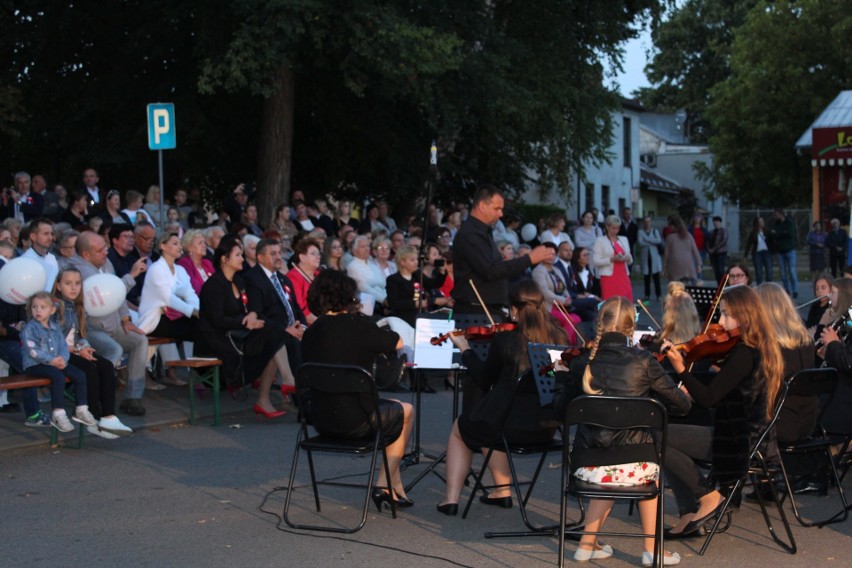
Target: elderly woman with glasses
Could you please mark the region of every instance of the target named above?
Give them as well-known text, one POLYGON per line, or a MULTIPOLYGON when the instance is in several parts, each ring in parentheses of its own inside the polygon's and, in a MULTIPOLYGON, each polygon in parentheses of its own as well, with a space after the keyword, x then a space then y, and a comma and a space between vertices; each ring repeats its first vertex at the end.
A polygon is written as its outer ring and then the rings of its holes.
POLYGON ((305 316, 310 326, 318 317, 310 312, 307 301, 308 291, 314 279, 319 273, 321 258, 320 245, 317 240, 310 238, 303 238, 295 245, 293 254, 294 266, 286 275, 293 284, 295 299, 305 316))
POLYGON ((372 255, 370 262, 374 264, 379 268, 386 278, 397 271, 397 267, 394 261, 390 260, 392 243, 387 237, 381 236, 372 240, 372 255))

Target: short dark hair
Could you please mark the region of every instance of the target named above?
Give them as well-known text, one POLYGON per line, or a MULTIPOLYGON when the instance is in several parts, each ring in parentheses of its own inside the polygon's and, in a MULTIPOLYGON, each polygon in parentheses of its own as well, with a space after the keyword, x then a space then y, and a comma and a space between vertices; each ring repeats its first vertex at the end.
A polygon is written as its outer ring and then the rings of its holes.
POLYGON ((280 239, 266 238, 262 238, 258 243, 256 249, 256 255, 264 254, 263 253, 267 247, 274 246, 280 246, 281 244, 280 239))
POLYGON ((496 195, 502 196, 501 191, 496 187, 492 185, 483 185, 477 189, 473 196, 473 207, 476 207, 480 202, 489 201, 496 195))
POLYGON ((118 223, 112 225, 109 230, 108 237, 110 240, 110 244, 113 241, 118 239, 122 233, 128 231, 133 232, 133 228, 131 225, 124 223, 118 223))
POLYGON ((27 232, 28 236, 38 232, 40 225, 44 224, 53 227, 54 223, 51 219, 44 217, 39 217, 30 221, 27 232))
POLYGON ((558 248, 556 244, 550 241, 548 241, 543 243, 542 242, 542 246, 549 248, 555 251, 558 251, 558 248))
POLYGON ((722 218, 719 216, 713 216, 712 221, 719 221, 720 223, 722 222, 722 218))
POLYGON ((314 280, 308 290, 307 301, 309 310, 316 315, 321 315, 331 312, 337 312, 356 313, 359 307, 357 283, 343 271, 331 270, 323 270, 314 280))
POLYGON ((293 248, 294 257, 294 263, 298 263, 299 255, 306 254, 311 246, 315 247, 322 252, 322 248, 318 240, 308 237, 299 239, 293 248))

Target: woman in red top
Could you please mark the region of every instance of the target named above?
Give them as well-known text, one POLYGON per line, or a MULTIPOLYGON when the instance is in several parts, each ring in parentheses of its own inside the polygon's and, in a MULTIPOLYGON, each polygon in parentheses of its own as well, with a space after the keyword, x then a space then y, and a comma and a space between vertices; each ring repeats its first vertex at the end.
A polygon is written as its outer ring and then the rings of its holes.
POLYGON ((293 284, 295 297, 297 303, 303 312, 310 326, 318 317, 311 313, 308 307, 307 300, 308 291, 314 279, 318 273, 322 257, 318 241, 310 238, 305 238, 298 241, 294 248, 294 257, 296 261, 293 268, 286 274, 293 284))
POLYGON ((186 232, 181 240, 181 245, 187 254, 176 261, 181 266, 185 269, 190 278, 191 285, 196 295, 200 295, 201 288, 208 278, 214 274, 215 270, 211 261, 206 258, 207 249, 204 235, 200 230, 194 229, 186 232))

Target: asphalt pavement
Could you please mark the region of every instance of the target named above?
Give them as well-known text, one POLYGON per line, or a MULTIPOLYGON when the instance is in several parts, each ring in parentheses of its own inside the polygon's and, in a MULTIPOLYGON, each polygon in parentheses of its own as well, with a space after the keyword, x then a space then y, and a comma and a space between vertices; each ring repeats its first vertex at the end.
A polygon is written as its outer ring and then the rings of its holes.
MULTIPOLYGON (((444 484, 440 476, 430 473, 408 493, 416 506, 399 512, 397 520, 371 506, 365 528, 350 536, 287 529, 280 519, 297 430, 295 410, 275 421, 258 420, 251 411, 252 399, 237 401, 223 394, 223 425, 211 427, 212 404, 209 392, 201 402, 199 424, 187 425, 187 389, 171 388, 146 395, 147 416, 126 420, 137 431, 131 437, 110 441, 87 435, 83 449, 49 447, 46 430, 24 428, 19 415, 0 415, 0 506, 4 519, 0 555, 0 567, 23 567, 39 565, 102 567, 136 566, 344 566, 372 568, 376 566, 548 566, 556 563, 557 541, 552 537, 485 539, 484 531, 522 530, 519 508, 501 509, 474 503, 467 519, 445 517, 434 509, 443 497, 444 484)), ((795 556, 785 553, 771 540, 757 505, 745 503, 734 515, 731 529, 716 536, 704 558, 696 555, 702 540, 670 542, 666 548, 681 553, 683 566, 845 566, 852 555, 852 520, 818 529, 792 526, 799 550, 795 556)), ((292 513, 296 522, 332 524, 358 523, 363 494, 359 489, 325 485, 321 487, 322 513, 314 511, 305 459, 301 459, 292 513)), ((422 394, 422 451, 431 455, 444 451, 452 417, 452 392, 422 394)), ((532 522, 546 524, 558 520, 560 456, 550 456, 528 507, 532 522)), ((320 456, 316 461, 319 478, 363 483, 370 463, 366 458, 320 456)), ((641 540, 610 538, 615 557, 591 564, 610 567, 640 565, 641 540)), ((821 515, 840 506, 835 495, 801 497, 805 516, 821 515)), ((625 531, 638 529, 637 515, 629 516, 627 506, 617 504, 606 528, 625 531)), ((409 482, 432 462, 423 454, 419 463, 406 468, 402 476, 409 482)), ((523 477, 531 475, 535 460, 522 457, 519 468, 523 477)), ((666 504, 668 522, 676 514, 672 498, 666 504)), ((800 302, 811 297, 807 284, 800 286, 800 302)), ((62 434, 63 445, 76 442, 76 435, 62 434)), ((570 504, 569 518, 577 518, 577 504, 570 504)), ((843 483, 847 494, 852 488, 852 475, 843 483)), ((652 302, 652 313, 659 314, 659 305, 652 302)), ((568 563, 575 547, 569 544, 568 563)), ((435 471, 443 475, 443 463, 435 471)))

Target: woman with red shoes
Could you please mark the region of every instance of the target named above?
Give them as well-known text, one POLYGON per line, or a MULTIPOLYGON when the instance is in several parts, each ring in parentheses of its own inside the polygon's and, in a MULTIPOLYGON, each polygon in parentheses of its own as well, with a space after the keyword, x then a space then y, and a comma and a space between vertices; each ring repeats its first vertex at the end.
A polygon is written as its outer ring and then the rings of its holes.
POLYGON ((225 236, 215 251, 213 264, 218 270, 202 286, 200 298, 200 309, 199 340, 195 351, 199 353, 215 355, 223 361, 223 370, 227 385, 241 388, 243 379, 238 372, 242 357, 256 357, 267 362, 259 378, 254 381, 258 389, 258 397, 254 407, 254 413, 270 419, 283 416, 287 411, 277 409, 271 404, 270 391, 276 372, 280 373, 285 383, 281 390, 284 396, 295 391, 295 381, 289 364, 285 347, 278 345, 272 329, 265 327, 265 322, 247 307, 248 301, 243 280, 239 273, 243 266, 243 249, 238 237, 225 236))

